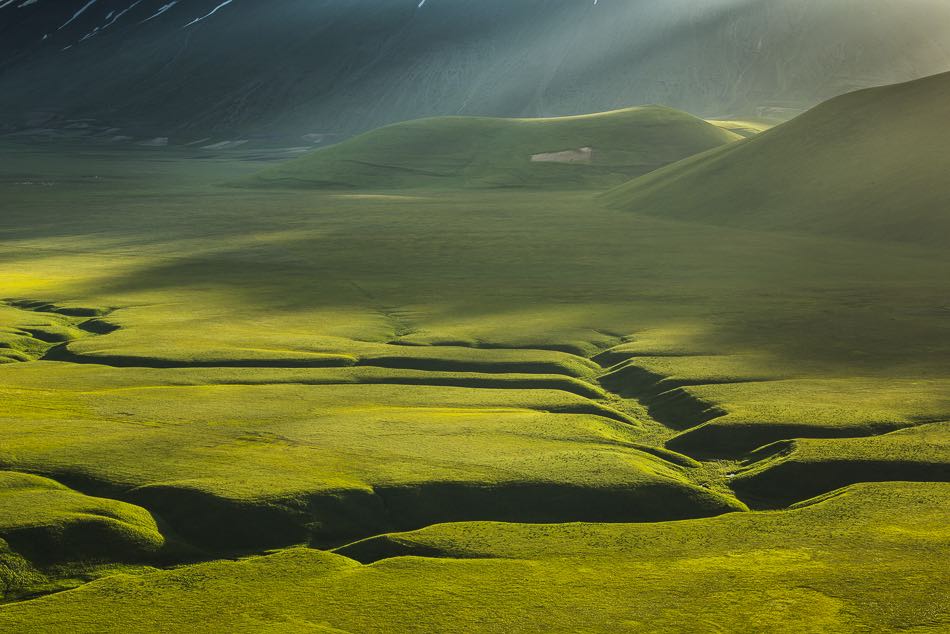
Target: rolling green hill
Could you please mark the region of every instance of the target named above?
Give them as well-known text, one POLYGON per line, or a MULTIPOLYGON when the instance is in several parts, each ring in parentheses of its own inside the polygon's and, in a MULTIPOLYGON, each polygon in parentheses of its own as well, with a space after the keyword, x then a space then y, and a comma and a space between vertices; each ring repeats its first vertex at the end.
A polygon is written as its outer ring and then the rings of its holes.
POLYGON ((609 186, 695 154, 739 140, 739 135, 687 114, 667 108, 651 106, 581 116, 541 119, 507 119, 468 117, 443 117, 419 120, 387 126, 266 171, 247 181, 251 184, 322 188, 488 187, 545 186, 559 188, 609 186))
POLYGON ((950 240, 950 132, 946 117, 950 109, 950 73, 908 83, 860 91, 831 100, 796 119, 746 141, 677 163, 613 190, 606 197, 612 205, 637 212, 745 228, 791 230, 879 240, 894 240, 943 246, 950 240))

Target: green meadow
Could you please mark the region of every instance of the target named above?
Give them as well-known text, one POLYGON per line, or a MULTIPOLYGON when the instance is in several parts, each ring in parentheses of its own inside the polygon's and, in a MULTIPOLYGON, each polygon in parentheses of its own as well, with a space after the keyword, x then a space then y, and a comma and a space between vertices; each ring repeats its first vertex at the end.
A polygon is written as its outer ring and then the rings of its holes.
POLYGON ((2 142, 0 159, 0 630, 18 632, 472 632, 683 631, 884 632, 941 632, 950 628, 946 591, 950 584, 950 254, 947 250, 947 127, 938 120, 950 101, 950 76, 845 96, 772 130, 755 122, 707 122, 659 107, 543 121, 448 118, 398 124, 289 161, 268 152, 2 142))

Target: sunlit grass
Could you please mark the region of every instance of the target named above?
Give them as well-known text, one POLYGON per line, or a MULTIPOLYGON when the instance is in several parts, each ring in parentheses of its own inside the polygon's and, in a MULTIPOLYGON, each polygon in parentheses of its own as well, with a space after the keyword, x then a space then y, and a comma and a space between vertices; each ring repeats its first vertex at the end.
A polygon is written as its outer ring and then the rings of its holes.
POLYGON ((792 512, 730 515, 701 521, 638 525, 571 524, 550 526, 487 523, 439 525, 415 533, 387 536, 340 552, 368 561, 387 556, 398 556, 365 567, 344 556, 298 548, 238 562, 217 562, 139 577, 120 576, 87 585, 80 590, 0 610, 0 621, 10 626, 52 630, 67 626, 74 631, 148 631, 157 623, 180 632, 203 631, 209 622, 232 631, 407 631, 674 631, 688 621, 699 629, 787 631, 791 630, 837 632, 910 628, 937 633, 949 624, 941 593, 933 591, 948 583, 947 484, 893 484, 857 486, 828 500, 792 512))
MULTIPOLYGON (((946 487, 925 483, 862 485, 800 510, 750 514, 746 506, 778 508, 863 480, 947 480, 945 422, 950 416, 946 297, 950 287, 950 260, 925 240, 914 244, 722 226, 615 209, 568 178, 556 188, 459 191, 389 181, 391 189, 314 192, 224 188, 262 165, 197 159, 184 152, 159 161, 109 150, 80 162, 62 154, 25 157, 18 169, 40 171, 54 186, 31 192, 0 182, 5 208, 0 224, 0 465, 10 477, 44 484, 0 499, 0 582, 8 599, 70 587, 99 575, 126 572, 64 594, 0 609, 0 627, 137 631, 157 622, 177 631, 199 630, 210 621, 232 631, 345 630, 469 631, 666 629, 686 621, 732 629, 767 629, 797 621, 820 631, 939 629, 948 621, 928 585, 944 579, 946 487), (339 551, 367 562, 300 548, 239 562, 193 563, 302 544, 319 547, 446 522, 419 532, 381 537, 339 551), (59 546, 71 535, 98 535, 46 562, 19 536, 38 532, 59 546), (142 576, 127 565, 185 563, 191 566, 142 576), (74 177, 93 168, 102 178, 91 183, 74 177)), ((475 174, 479 187, 509 178, 536 173, 475 174)), ((568 134, 541 151, 569 150, 578 138, 568 134)), ((24 148, 0 148, 3 157, 20 157, 24 148)))

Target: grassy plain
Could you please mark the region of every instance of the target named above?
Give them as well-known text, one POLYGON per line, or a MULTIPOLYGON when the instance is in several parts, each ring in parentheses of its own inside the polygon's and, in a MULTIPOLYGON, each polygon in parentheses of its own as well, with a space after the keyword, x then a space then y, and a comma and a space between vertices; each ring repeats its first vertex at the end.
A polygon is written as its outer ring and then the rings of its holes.
POLYGON ((4 513, 0 565, 8 602, 107 575, 76 590, 0 607, 0 629, 148 632, 158 615, 169 629, 201 631, 209 623, 233 631, 535 631, 670 630, 688 620, 701 628, 828 631, 947 627, 948 614, 931 587, 946 587, 946 485, 945 421, 950 420, 950 256, 935 243, 746 226, 619 209, 595 189, 445 189, 443 185, 338 191, 233 187, 269 165, 252 152, 207 156, 179 149, 0 145, 0 466, 11 480, 40 478, 54 495, 41 523, 48 532, 91 535, 102 550, 62 547, 47 561, 9 535, 38 525, 27 513, 4 513), (798 509, 748 513, 748 507, 780 509, 842 486, 868 481, 798 509), (288 547, 258 558, 219 561, 288 547), (184 567, 156 572, 139 565, 184 567), (372 539, 436 524, 419 532, 372 539))

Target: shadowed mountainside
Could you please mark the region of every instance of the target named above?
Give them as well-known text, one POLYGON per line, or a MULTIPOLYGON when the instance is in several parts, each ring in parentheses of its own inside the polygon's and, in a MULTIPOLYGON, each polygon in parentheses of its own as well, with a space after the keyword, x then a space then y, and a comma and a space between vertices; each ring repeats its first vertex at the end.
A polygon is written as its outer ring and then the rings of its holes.
POLYGON ((37 2, 0 2, 0 112, 8 129, 39 133, 51 129, 113 137, 157 137, 180 143, 273 137, 305 143, 330 141, 394 122, 436 115, 555 116, 608 110, 643 103, 659 103, 704 116, 762 115, 784 118, 830 97, 860 88, 916 78, 950 69, 950 51, 943 36, 950 22, 950 4, 933 0, 677 0, 669 2, 602 0, 596 3, 571 0, 371 0, 189 1, 139 0, 41 0, 37 2))

